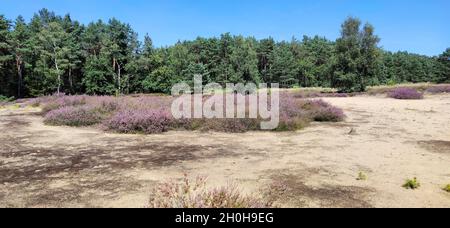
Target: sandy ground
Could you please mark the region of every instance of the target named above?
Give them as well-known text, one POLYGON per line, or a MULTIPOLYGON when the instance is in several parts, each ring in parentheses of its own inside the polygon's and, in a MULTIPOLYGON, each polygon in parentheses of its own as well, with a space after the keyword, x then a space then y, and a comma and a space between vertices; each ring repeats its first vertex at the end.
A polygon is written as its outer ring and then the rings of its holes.
POLYGON ((151 190, 158 182, 173 178, 181 178, 184 173, 208 176, 211 185, 224 185, 229 182, 237 183, 243 191, 249 193, 263 189, 275 182, 285 187, 278 194, 277 205, 283 207, 450 207, 450 194, 441 189, 450 182, 450 95, 428 96, 425 100, 406 101, 375 97, 329 98, 324 99, 344 109, 348 117, 344 123, 328 124, 316 123, 302 131, 281 133, 265 132, 253 132, 242 134, 187 132, 171 132, 159 135, 129 135, 109 134, 93 128, 46 127, 35 109, 0 109, 0 207, 143 207, 147 204, 151 190), (423 186, 417 190, 407 190, 401 187, 407 178, 418 178, 423 186), (369 178, 365 181, 356 181, 359 172, 364 172, 369 178))

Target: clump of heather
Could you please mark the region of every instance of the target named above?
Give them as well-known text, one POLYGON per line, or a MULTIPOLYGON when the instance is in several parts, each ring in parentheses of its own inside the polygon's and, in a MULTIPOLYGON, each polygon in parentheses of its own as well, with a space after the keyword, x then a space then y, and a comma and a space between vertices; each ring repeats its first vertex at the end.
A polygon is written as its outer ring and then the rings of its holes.
POLYGON ((87 104, 87 96, 71 96, 55 95, 53 96, 45 97, 39 100, 35 101, 34 102, 33 106, 39 105, 43 105, 42 110, 43 113, 47 113, 53 110, 60 109, 58 108, 64 107, 77 106, 81 106, 87 104))
POLYGON ((254 130, 259 130, 260 126, 260 119, 241 118, 243 119, 227 119, 229 118, 221 119, 214 118, 212 119, 196 119, 189 122, 188 130, 212 131, 222 132, 235 133, 243 133, 254 130))
MULTIPOLYGON (((56 125, 83 126, 96 124, 102 122, 106 130, 122 133, 144 133, 148 134, 159 133, 174 129, 227 132, 234 133, 240 133, 260 130, 261 122, 270 121, 260 118, 253 119, 248 117, 244 118, 186 119, 178 120, 174 119, 170 111, 173 98, 165 96, 110 97, 106 96, 66 96, 60 95, 43 97, 32 100, 27 105, 42 106, 46 119, 46 123, 56 125), (80 116, 85 116, 86 122, 82 120, 80 116)), ((280 98, 280 124, 276 131, 290 131, 302 129, 312 121, 341 121, 345 116, 341 109, 336 108, 327 103, 320 100, 310 101, 298 98, 292 93, 281 93, 280 98)), ((250 110, 246 108, 247 115, 250 110)))
POLYGON ((439 86, 434 86, 427 89, 426 91, 433 94, 444 93, 450 93, 450 85, 437 85, 439 86))
POLYGON ((278 128, 275 130, 280 131, 289 131, 298 130, 304 128, 310 121, 307 111, 302 107, 305 102, 301 99, 296 99, 296 97, 289 94, 280 94, 280 120, 278 128))
POLYGON ((207 180, 203 177, 198 177, 192 182, 186 175, 181 183, 173 182, 167 182, 157 186, 150 200, 149 207, 154 208, 269 208, 273 206, 273 203, 264 200, 257 197, 244 195, 239 190, 234 184, 219 188, 206 188, 207 180))
POLYGON ((303 106, 304 109, 308 110, 310 116, 314 121, 323 122, 338 122, 344 120, 346 116, 345 115, 342 109, 335 107, 328 103, 322 100, 308 100, 303 106))
POLYGON ((117 98, 106 96, 103 96, 99 97, 90 97, 92 98, 88 99, 88 103, 93 106, 97 107, 100 112, 105 113, 107 114, 116 112, 117 111, 121 108, 120 102, 117 98))
POLYGON ((88 126, 97 124, 102 121, 103 117, 98 111, 95 107, 87 106, 66 106, 49 112, 45 115, 44 122, 45 124, 59 126, 63 125, 68 126, 88 126))
POLYGON ((419 92, 415 89, 411 88, 397 88, 395 89, 389 93, 388 92, 388 97, 396 99, 412 100, 417 99, 423 99, 423 94, 419 92))
POLYGON ((297 98, 324 98, 328 97, 343 98, 351 96, 355 94, 343 93, 327 93, 309 92, 300 92, 298 93, 293 93, 295 94, 294 97, 297 98))
POLYGON ((109 130, 121 133, 144 133, 148 134, 161 133, 169 130, 174 122, 173 118, 170 112, 163 109, 155 110, 147 109, 142 110, 128 110, 120 111, 114 115, 108 120, 104 122, 105 127, 109 130))

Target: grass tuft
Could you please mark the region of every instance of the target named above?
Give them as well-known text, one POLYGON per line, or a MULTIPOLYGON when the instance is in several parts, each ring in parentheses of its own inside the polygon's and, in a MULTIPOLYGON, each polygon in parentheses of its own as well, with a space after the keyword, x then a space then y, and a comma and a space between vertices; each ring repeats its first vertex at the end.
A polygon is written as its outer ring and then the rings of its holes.
POLYGON ((421 185, 418 180, 417 178, 413 178, 415 179, 410 179, 406 180, 405 184, 402 186, 407 189, 413 189, 411 190, 418 189, 421 185))
POLYGON ((366 181, 368 178, 366 174, 362 172, 361 171, 358 175, 357 180, 360 181, 366 181))

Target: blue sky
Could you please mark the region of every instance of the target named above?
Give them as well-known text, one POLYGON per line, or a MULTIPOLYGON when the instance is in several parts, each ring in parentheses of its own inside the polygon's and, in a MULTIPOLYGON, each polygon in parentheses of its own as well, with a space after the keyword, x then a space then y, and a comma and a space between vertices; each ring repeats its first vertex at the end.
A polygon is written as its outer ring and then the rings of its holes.
POLYGON ((382 39, 380 45, 390 51, 404 50, 421 54, 436 55, 441 53, 450 46, 450 0, 277 0, 126 0, 1 0, 0 13, 11 19, 21 15, 28 19, 41 8, 47 8, 59 14, 70 13, 73 18, 85 23, 95 20, 115 17, 132 25, 142 38, 145 33, 149 33, 157 46, 163 46, 172 44, 179 40, 193 39, 199 36, 210 37, 219 35, 225 32, 253 36, 260 38, 271 36, 278 40, 289 40, 294 36, 300 38, 304 35, 320 35, 334 40, 339 34, 340 25, 347 16, 355 16, 371 23, 376 27, 376 32, 382 39))

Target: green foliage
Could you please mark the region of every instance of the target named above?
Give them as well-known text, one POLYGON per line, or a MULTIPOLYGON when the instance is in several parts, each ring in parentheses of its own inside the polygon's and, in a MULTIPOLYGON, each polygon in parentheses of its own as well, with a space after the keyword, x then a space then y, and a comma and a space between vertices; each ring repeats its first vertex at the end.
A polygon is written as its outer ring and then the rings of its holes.
POLYGON ((438 60, 437 73, 438 76, 437 81, 440 82, 450 82, 450 48, 448 48, 443 54, 439 56, 438 60))
POLYGON ((234 36, 228 33, 213 38, 198 38, 192 41, 183 41, 167 47, 155 48, 150 36, 146 35, 142 44, 130 25, 113 18, 107 22, 99 21, 84 25, 66 15, 62 17, 43 8, 27 23, 20 15, 13 23, 0 15, 0 94, 20 98, 25 97, 47 95, 59 92, 67 94, 78 94, 83 93, 104 95, 155 92, 169 93, 172 84, 180 82, 193 83, 192 79, 195 74, 203 75, 204 83, 216 82, 223 84, 230 83, 253 82, 279 83, 286 88, 313 87, 332 87, 347 92, 364 91, 367 85, 392 84, 407 82, 450 82, 450 48, 438 57, 423 56, 404 52, 392 53, 381 50, 378 46, 379 39, 370 24, 362 25, 359 19, 349 18, 342 25, 341 37, 334 42, 318 36, 312 37, 305 36, 302 40, 293 39, 289 42, 277 42, 272 38, 258 40, 252 37, 234 36))
POLYGON ((10 102, 14 100, 14 97, 8 97, 1 95, 0 96, 0 102, 10 102))
POLYGON ((354 18, 349 18, 342 24, 341 37, 336 42, 336 59, 334 79, 334 86, 345 92, 361 92, 365 91, 367 86, 376 73, 379 50, 377 46, 380 40, 374 33, 373 25, 367 24, 361 29, 361 20, 354 18))
POLYGON ((362 181, 366 181, 368 178, 366 174, 362 172, 361 171, 358 175, 357 180, 362 181))
POLYGON ((445 185, 447 186, 443 188, 443 190, 450 193, 450 184, 447 184, 449 185, 445 185))
POLYGON ((98 56, 91 56, 87 58, 84 71, 86 72, 83 79, 83 83, 86 88, 86 93, 91 94, 96 94, 100 95, 113 94, 115 90, 114 78, 112 69, 109 64, 108 58, 104 55, 100 55, 98 56))
POLYGON ((402 186, 407 189, 413 189, 411 190, 418 189, 421 185, 418 180, 417 178, 413 178, 415 179, 410 179, 406 180, 405 184, 402 186))

